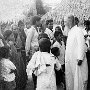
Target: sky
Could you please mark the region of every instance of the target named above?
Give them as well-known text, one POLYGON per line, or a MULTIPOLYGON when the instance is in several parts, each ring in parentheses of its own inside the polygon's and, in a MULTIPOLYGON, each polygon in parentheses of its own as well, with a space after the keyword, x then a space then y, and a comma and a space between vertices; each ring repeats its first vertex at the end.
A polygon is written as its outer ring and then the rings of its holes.
MULTIPOLYGON (((2 20, 3 21, 7 21, 13 19, 23 18, 23 14, 22 14, 24 10, 27 10, 27 4, 29 6, 33 5, 34 1, 35 0, 0 0, 0 22, 2 20)), ((62 0, 42 0, 43 2, 48 4, 53 7, 56 6, 54 5, 61 1, 62 0)))

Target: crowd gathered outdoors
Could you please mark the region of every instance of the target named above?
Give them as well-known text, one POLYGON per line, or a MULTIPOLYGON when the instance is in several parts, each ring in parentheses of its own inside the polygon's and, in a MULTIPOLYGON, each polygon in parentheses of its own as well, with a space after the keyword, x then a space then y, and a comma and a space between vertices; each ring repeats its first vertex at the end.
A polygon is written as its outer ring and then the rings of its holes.
POLYGON ((90 60, 89 62, 90 56, 90 20, 84 20, 84 22, 80 22, 79 18, 78 18, 71 14, 64 16, 60 24, 61 25, 57 25, 54 27, 53 19, 46 20, 44 25, 42 22, 40 16, 33 16, 29 23, 26 26, 24 22, 20 20, 17 24, 12 24, 10 30, 5 30, 2 34, 2 31, 0 31, 0 90, 26 90, 27 80, 33 81, 34 85, 34 90, 59 90, 57 89, 60 85, 64 90, 89 90, 90 78, 90 60))

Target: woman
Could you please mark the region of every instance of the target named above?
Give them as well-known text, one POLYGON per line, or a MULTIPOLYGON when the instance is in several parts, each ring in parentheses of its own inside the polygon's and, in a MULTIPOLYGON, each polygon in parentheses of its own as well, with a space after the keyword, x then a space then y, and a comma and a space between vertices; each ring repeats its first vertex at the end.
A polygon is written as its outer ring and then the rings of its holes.
POLYGON ((13 31, 8 30, 4 32, 4 37, 6 41, 7 46, 9 46, 10 50, 10 60, 12 60, 12 61, 15 65, 17 70, 16 81, 16 88, 18 88, 18 90, 23 90, 25 88, 26 82, 26 77, 25 73, 26 75, 25 70, 25 65, 23 60, 22 57, 20 50, 17 52, 17 50, 14 44, 15 41, 14 36, 12 32, 13 31), (22 77, 23 77, 23 78, 22 79, 22 77))
POLYGON ((39 45, 40 51, 39 51, 35 53, 34 54, 32 57, 32 58, 29 62, 27 66, 27 74, 30 79, 31 79, 32 75, 33 72, 37 77, 37 85, 36 90, 57 90, 56 85, 56 81, 54 68, 56 68, 58 71, 61 67, 61 66, 57 59, 56 60, 53 54, 50 54, 50 50, 51 44, 50 40, 43 38, 39 40, 39 45))

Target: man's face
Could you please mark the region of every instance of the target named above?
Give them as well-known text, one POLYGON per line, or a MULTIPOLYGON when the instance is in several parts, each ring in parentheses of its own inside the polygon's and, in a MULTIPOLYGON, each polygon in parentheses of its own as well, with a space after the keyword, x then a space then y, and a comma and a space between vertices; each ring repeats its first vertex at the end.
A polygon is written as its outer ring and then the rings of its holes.
POLYGON ((38 27, 40 27, 41 23, 41 21, 36 21, 37 28, 38 27))
POLYGON ((24 24, 20 24, 19 27, 20 30, 23 30, 24 28, 24 24))
POLYGON ((72 20, 68 18, 64 20, 65 26, 66 28, 67 26, 70 30, 72 26, 72 20))
POLYGON ((51 31, 53 28, 53 22, 51 22, 48 24, 48 27, 51 31))

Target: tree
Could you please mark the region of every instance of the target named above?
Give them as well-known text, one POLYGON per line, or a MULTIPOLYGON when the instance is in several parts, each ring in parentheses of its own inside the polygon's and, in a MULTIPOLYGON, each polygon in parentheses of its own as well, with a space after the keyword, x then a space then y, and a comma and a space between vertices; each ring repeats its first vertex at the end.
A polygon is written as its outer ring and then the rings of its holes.
POLYGON ((42 0, 36 0, 36 5, 37 15, 44 15, 46 12, 43 6, 42 0))

